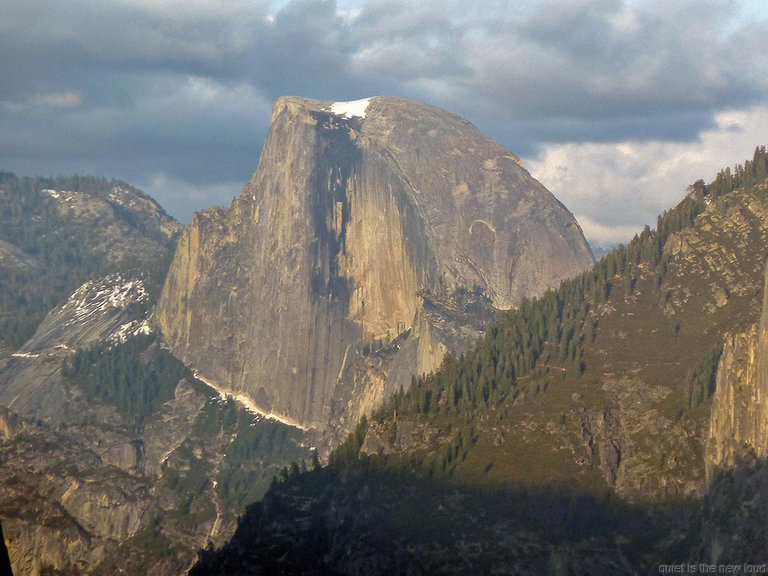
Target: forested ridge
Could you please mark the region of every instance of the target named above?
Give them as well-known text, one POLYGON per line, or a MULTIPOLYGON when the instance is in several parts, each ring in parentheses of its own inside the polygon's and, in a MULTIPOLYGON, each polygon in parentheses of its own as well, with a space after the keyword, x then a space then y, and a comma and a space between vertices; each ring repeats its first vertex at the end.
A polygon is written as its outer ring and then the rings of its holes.
MULTIPOLYGON (((21 177, 9 172, 0 171, 0 240, 9 243, 22 258, 22 263, 6 263, 0 257, 0 341, 15 349, 30 337, 47 312, 59 303, 80 284, 97 274, 110 272, 119 263, 110 261, 110 256, 103 246, 104 229, 97 223, 81 223, 62 213, 51 191, 64 191, 85 194, 108 201, 111 190, 121 189, 143 198, 149 197, 123 181, 90 176, 78 176, 47 178, 39 177, 21 177)), ((124 273, 138 273, 145 279, 148 289, 158 291, 170 262, 171 242, 168 237, 155 230, 134 213, 116 202, 111 202, 112 218, 164 247, 166 254, 151 262, 120 261, 118 268, 124 273)))
MULTIPOLYGON (((605 256, 589 271, 563 282, 558 289, 548 291, 539 298, 524 300, 518 308, 502 315, 492 324, 479 344, 460 358, 450 352, 437 372, 414 380, 410 390, 395 395, 376 415, 374 419, 384 419, 394 413, 404 416, 410 414, 452 414, 470 419, 478 409, 483 409, 521 391, 527 380, 552 372, 579 376, 585 369, 584 348, 595 341, 599 328, 598 320, 589 312, 607 302, 615 289, 629 295, 634 291, 640 274, 653 275, 656 286, 661 286, 668 271, 669 259, 663 249, 670 236, 694 225, 695 219, 713 201, 736 189, 749 193, 768 176, 768 154, 764 145, 754 151, 753 161, 719 172, 715 180, 707 186, 701 179, 689 187, 687 196, 674 208, 659 215, 655 230, 647 226, 626 245, 621 245, 605 256)), ((704 360, 691 379, 692 395, 700 394, 703 381, 707 390, 720 354, 716 351, 704 360)))

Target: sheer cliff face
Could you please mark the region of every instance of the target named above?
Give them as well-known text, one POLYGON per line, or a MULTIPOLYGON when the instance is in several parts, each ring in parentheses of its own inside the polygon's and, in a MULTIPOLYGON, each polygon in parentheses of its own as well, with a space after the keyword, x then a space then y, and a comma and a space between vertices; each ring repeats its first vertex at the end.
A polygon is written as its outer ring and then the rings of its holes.
POLYGON ((716 390, 713 398, 706 458, 708 480, 712 480, 715 470, 734 467, 756 458, 764 460, 768 457, 768 268, 766 268, 763 307, 760 323, 747 332, 726 337, 724 347, 717 374, 716 390))
POLYGON ((468 122, 438 109, 404 99, 380 98, 344 104, 285 97, 277 101, 258 170, 229 210, 211 209, 197 214, 183 235, 158 308, 157 321, 174 352, 219 387, 247 395, 258 407, 311 427, 324 428, 340 395, 339 385, 361 353, 360 341, 389 340, 406 333, 421 343, 415 357, 422 370, 434 367, 424 358, 439 357, 420 313, 419 291, 450 295, 456 288, 480 286, 499 308, 511 307, 523 297, 537 294, 591 265, 592 257, 574 217, 520 165, 519 160, 498 144, 482 136, 468 122))
POLYGON ((743 333, 727 335, 717 373, 716 389, 711 409, 709 433, 705 456, 708 487, 707 500, 701 530, 701 545, 699 556, 708 558, 711 563, 723 564, 740 562, 755 563, 761 562, 768 547, 768 534, 765 530, 765 519, 768 515, 768 399, 768 267, 766 271, 762 314, 759 323, 743 333))

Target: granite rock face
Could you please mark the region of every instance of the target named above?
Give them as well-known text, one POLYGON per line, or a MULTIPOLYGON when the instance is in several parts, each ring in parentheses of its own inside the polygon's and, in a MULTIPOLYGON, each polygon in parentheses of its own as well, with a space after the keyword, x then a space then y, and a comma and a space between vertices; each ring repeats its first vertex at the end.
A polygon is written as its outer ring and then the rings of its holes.
POLYGON ((345 407, 348 396, 382 398, 402 384, 407 386, 412 373, 433 370, 446 349, 423 312, 423 294, 449 296, 459 289, 479 286, 497 308, 508 308, 587 268, 594 261, 577 222, 564 206, 523 168, 518 158, 477 131, 471 124, 442 110, 406 99, 383 97, 350 103, 335 103, 285 97, 277 101, 258 170, 228 210, 214 208, 198 213, 182 236, 157 311, 156 320, 174 353, 221 389, 246 396, 260 409, 309 428, 328 429, 329 422, 355 418, 345 407), (396 344, 390 359, 373 378, 359 369, 374 343, 396 344))
MULTIPOLYGON (((759 323, 744 332, 727 335, 717 373, 716 390, 713 397, 708 438, 705 457, 708 487, 708 499, 701 531, 702 541, 700 555, 712 563, 724 564, 740 562, 759 564, 768 548, 768 536, 765 531, 765 519, 768 514, 768 376, 768 282, 764 289, 763 308, 759 323)), ((765 277, 768 281, 768 268, 765 277)))
POLYGON ((768 402, 766 384, 765 347, 767 338, 756 328, 744 333, 727 336, 718 371, 717 386, 713 402, 707 448, 707 478, 711 478, 715 469, 737 466, 746 458, 760 457, 765 458, 768 454, 768 402))
POLYGON ((707 451, 707 476, 710 481, 716 469, 731 468, 754 458, 765 460, 768 456, 768 268, 766 268, 762 315, 759 323, 746 332, 727 335, 717 373, 717 385, 712 403, 707 451))
MULTIPOLYGON (((728 469, 756 458, 764 461, 768 456, 768 282, 764 290, 762 315, 759 323, 744 333, 726 335, 723 352, 718 368, 716 389, 713 399, 706 456, 707 462, 707 475, 710 482, 716 469, 728 469)), ((768 269, 764 277, 768 281, 768 269)))

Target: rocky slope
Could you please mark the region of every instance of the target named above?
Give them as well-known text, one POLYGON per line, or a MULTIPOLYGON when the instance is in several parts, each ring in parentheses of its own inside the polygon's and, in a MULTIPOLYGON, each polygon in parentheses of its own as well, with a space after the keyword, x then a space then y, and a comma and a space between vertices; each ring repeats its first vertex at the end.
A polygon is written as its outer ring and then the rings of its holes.
POLYGON ((158 309, 157 322, 173 352, 219 388, 245 395, 260 409, 312 428, 349 430, 358 417, 401 386, 408 387, 412 373, 433 370, 446 349, 418 294, 447 298, 460 289, 480 288, 500 308, 507 308, 583 270, 593 261, 580 229, 570 213, 522 168, 517 158, 458 117, 426 105, 398 98, 378 98, 352 103, 332 103, 285 97, 276 103, 258 170, 229 210, 213 209, 198 213, 183 234, 158 309), (369 358, 368 353, 391 344, 385 357, 369 358), (354 397, 366 399, 351 410, 347 408, 354 397))
POLYGON ((0 290, 0 332, 18 337, 31 327, 33 335, 17 347, 9 340, 0 345, 0 515, 14 572, 18 575, 145 574, 181 574, 194 560, 197 549, 226 538, 234 529, 237 517, 247 502, 259 497, 285 464, 310 460, 309 439, 301 430, 255 415, 198 381, 150 335, 150 317, 170 260, 169 256, 179 225, 166 216, 155 202, 126 184, 94 178, 48 179, 20 178, 0 172, 0 237, 0 290), (25 320, 23 331, 13 326, 17 319, 25 320))
POLYGON ((225 540, 232 532, 245 501, 259 497, 287 459, 309 459, 300 434, 272 421, 260 420, 235 405, 223 403, 200 383, 181 379, 168 400, 138 427, 136 420, 103 403, 86 402, 75 387, 69 390, 70 421, 65 427, 25 421, 4 410, 0 416, 0 456, 4 465, 0 482, 0 512, 14 572, 18 575, 61 574, 182 574, 195 559, 197 549, 225 540))
POLYGON ((0 368, 0 404, 27 419, 62 423, 70 416, 61 412, 66 408, 65 392, 61 378, 61 362, 77 349, 106 340, 119 341, 136 334, 150 332, 147 317, 150 299, 142 281, 115 274, 84 283, 63 303, 48 314, 33 337, 14 353, 0 368))
POLYGON ((181 225, 167 214, 153 199, 137 189, 121 181, 113 181, 103 188, 85 191, 47 188, 41 191, 52 199, 58 214, 71 225, 80 229, 92 227, 87 239, 88 249, 95 254, 104 254, 111 263, 127 264, 133 261, 147 261, 162 255, 158 246, 178 235, 181 225))
POLYGON ((34 336, 0 368, 0 461, 4 462, 0 483, 0 510, 14 572, 21 575, 57 574, 182 573, 195 558, 196 550, 211 542, 220 542, 234 530, 236 518, 246 502, 260 496, 281 467, 292 461, 309 461, 308 438, 300 430, 253 415, 230 399, 226 400, 197 379, 148 336, 151 299, 141 281, 115 274, 83 284, 67 301, 49 313, 34 336), (148 394, 158 394, 154 409, 138 413, 122 397, 138 397, 140 407, 148 394), (95 370, 75 372, 77 380, 63 376, 62 362, 84 365, 95 360, 95 370), (104 391, 111 383, 126 383, 113 395, 104 391), (149 374, 144 384, 135 377, 143 371, 149 374), (131 346, 128 353, 114 354, 121 347, 131 346), (102 380, 82 379, 80 372, 102 380), (94 353, 81 352, 99 346, 94 353), (155 392, 158 381, 165 387, 155 392))

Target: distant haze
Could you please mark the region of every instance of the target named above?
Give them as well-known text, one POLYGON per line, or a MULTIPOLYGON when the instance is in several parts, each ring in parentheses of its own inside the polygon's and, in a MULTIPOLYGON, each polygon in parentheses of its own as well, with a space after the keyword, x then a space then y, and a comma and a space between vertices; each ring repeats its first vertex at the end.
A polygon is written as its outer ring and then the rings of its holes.
POLYGON ((99 1, 5 0, 0 21, 0 168, 27 175, 87 173, 122 178, 146 190, 180 221, 189 222, 194 211, 214 204, 228 205, 256 169, 274 101, 285 93, 342 102, 378 95, 398 95, 419 99, 461 115, 522 158, 526 166, 575 213, 591 243, 606 245, 625 241, 684 195, 686 186, 699 178, 711 179, 717 170, 750 157, 755 146, 768 143, 768 62, 763 55, 768 39, 768 20, 763 2, 740 0, 678 1, 634 0, 479 2, 382 0, 356 1, 301 0, 274 2, 246 0, 193 0, 182 5, 168 0, 105 0, 99 1))

